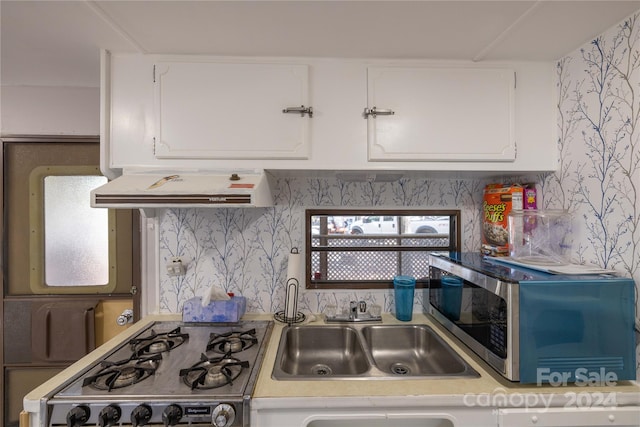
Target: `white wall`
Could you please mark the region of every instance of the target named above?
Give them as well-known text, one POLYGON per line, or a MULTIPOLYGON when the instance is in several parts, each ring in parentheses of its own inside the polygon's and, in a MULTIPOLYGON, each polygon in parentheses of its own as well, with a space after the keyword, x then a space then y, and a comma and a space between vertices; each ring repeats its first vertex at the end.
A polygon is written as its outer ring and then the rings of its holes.
POLYGON ((29 86, 1 86, 0 91, 0 134, 4 136, 17 135, 99 135, 100 121, 99 88, 75 87, 29 86))

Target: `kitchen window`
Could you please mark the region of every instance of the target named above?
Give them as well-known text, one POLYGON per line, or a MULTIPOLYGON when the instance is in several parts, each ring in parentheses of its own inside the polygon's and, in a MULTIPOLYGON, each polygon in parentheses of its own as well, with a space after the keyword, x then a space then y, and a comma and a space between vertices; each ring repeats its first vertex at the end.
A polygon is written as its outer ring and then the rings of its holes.
POLYGON ((306 269, 309 273, 306 282, 306 287, 316 289, 391 288, 393 277, 397 275, 408 275, 416 277, 419 288, 424 284, 428 275, 428 253, 433 252, 447 252, 460 250, 460 210, 357 210, 313 209, 306 211, 306 269))

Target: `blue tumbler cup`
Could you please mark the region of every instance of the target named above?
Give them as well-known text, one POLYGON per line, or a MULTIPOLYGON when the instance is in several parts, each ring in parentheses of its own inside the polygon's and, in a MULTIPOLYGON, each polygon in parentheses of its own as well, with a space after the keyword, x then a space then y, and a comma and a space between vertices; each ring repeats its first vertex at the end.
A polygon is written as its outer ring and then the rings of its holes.
POLYGON ((460 316, 462 297, 463 285, 463 281, 461 278, 454 276, 444 276, 441 278, 442 292, 442 310, 446 317, 453 321, 459 320, 460 316))
POLYGON ((394 279, 395 313, 397 319, 403 321, 408 321, 412 320, 413 306, 414 294, 416 279, 410 276, 396 276, 394 279))

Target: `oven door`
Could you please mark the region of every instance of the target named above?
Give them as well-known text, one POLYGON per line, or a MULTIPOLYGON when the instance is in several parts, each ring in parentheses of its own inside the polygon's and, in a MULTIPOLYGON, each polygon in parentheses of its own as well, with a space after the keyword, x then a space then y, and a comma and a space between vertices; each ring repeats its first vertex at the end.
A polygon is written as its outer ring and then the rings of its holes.
POLYGON ((488 287, 479 286, 473 282, 431 265, 428 293, 429 308, 427 312, 503 375, 512 380, 518 380, 517 358, 514 352, 517 342, 517 334, 513 333, 515 329, 513 303, 517 296, 511 292, 512 287, 499 281, 494 287, 490 280, 478 281, 488 287))

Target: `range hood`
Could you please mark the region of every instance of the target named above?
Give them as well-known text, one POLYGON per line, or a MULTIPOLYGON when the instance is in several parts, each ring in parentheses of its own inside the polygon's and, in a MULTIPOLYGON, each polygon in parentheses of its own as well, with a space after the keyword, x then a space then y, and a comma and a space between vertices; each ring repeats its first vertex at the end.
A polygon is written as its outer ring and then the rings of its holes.
POLYGON ((261 170, 245 171, 141 171, 125 173, 106 184, 91 191, 91 206, 109 208, 156 208, 179 207, 258 207, 273 206, 273 201, 268 174, 261 170))

